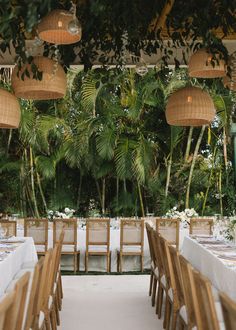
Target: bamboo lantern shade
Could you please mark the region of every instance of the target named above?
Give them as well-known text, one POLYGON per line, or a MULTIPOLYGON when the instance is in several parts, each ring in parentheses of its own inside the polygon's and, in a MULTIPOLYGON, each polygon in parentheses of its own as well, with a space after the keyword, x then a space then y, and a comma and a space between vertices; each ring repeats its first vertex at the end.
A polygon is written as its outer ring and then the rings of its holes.
POLYGON ((81 37, 81 27, 78 34, 73 34, 68 31, 68 26, 70 22, 74 19, 73 15, 69 12, 64 10, 57 9, 52 11, 42 19, 38 25, 38 34, 41 39, 47 42, 55 44, 72 44, 80 41, 81 37))
POLYGON ((17 76, 18 70, 17 66, 13 69, 12 76, 12 87, 16 96, 24 99, 41 100, 56 99, 64 97, 66 91, 67 83, 66 79, 66 75, 63 69, 59 63, 57 63, 51 59, 42 56, 34 57, 33 63, 38 67, 38 70, 43 72, 42 80, 33 79, 33 75, 31 71, 31 65, 27 64, 23 66, 19 73, 19 77, 17 76), (24 76, 24 80, 21 79, 21 74, 26 68, 29 72, 31 77, 24 76))
POLYGON ((190 77, 203 78, 213 78, 222 77, 226 75, 225 67, 225 63, 221 58, 220 60, 218 55, 215 56, 216 59, 213 58, 213 55, 207 52, 206 49, 201 49, 196 52, 190 57, 188 69, 189 75, 190 77))
POLYGON ((184 87, 171 95, 168 101, 166 109, 166 117, 168 124, 175 126, 199 126, 206 125, 210 124, 213 120, 215 115, 215 111, 214 104, 211 98, 208 93, 196 87, 184 87))
POLYGON ((1 88, 0 89, 0 128, 10 129, 17 128, 18 128, 20 120, 20 107, 19 103, 17 99, 14 95, 7 91, 1 88))

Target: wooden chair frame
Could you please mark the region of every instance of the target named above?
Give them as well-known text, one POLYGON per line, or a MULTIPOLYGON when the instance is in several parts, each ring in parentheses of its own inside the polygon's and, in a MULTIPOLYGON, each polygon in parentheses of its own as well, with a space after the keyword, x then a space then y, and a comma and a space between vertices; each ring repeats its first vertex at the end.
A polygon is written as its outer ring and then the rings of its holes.
POLYGON ((156 218, 156 231, 167 240, 169 244, 177 246, 176 247, 178 251, 179 248, 179 236, 180 224, 180 220, 178 219, 166 218, 156 218), (165 223, 165 227, 166 229, 167 225, 174 226, 176 230, 176 236, 174 241, 170 241, 165 238, 161 230, 161 227, 164 227, 160 225, 163 223, 165 223))
POLYGON ((70 219, 64 219, 56 220, 56 218, 53 222, 53 247, 60 241, 60 237, 56 240, 57 234, 57 225, 60 223, 58 222, 63 223, 63 227, 65 232, 69 225, 73 226, 74 238, 73 242, 70 241, 68 242, 64 240, 62 244, 61 255, 71 255, 73 256, 73 260, 74 272, 75 273, 80 270, 80 250, 77 249, 77 219, 73 218, 68 218, 70 219), (63 245, 69 245, 74 246, 74 251, 63 251, 63 245))
POLYGON ((122 261, 123 256, 140 256, 141 266, 141 272, 143 272, 143 258, 144 254, 143 250, 144 240, 144 220, 130 219, 122 219, 120 222, 120 251, 117 251, 117 270, 122 273, 123 269, 123 259, 122 261), (134 227, 138 225, 140 226, 141 234, 141 238, 140 242, 124 242, 124 226, 126 225, 133 225, 134 227), (140 251, 123 251, 124 246, 140 246, 140 251))
POLYGON ((44 225, 44 232, 45 240, 43 241, 37 241, 33 236, 34 240, 34 244, 37 246, 44 246, 44 251, 37 251, 38 256, 44 256, 48 249, 48 219, 27 218, 24 219, 24 220, 24 236, 27 237, 28 237, 28 229, 30 224, 35 224, 35 227, 41 223, 44 225))
POLYGON ((224 318, 225 328, 228 330, 233 330, 235 329, 236 321, 236 305, 235 301, 234 301, 228 297, 225 293, 221 292, 220 293, 219 295, 224 318))
POLYGON ((210 281, 204 276, 199 272, 192 268, 190 270, 192 274, 194 280, 196 296, 197 299, 193 300, 195 303, 194 309, 196 313, 200 316, 196 317, 197 329, 200 330, 220 330, 219 324, 216 311, 214 298, 212 292, 212 286, 210 281))
POLYGON ((7 231, 6 236, 10 236, 9 233, 9 227, 13 226, 12 227, 13 235, 16 236, 17 236, 17 222, 12 220, 0 220, 0 228, 3 224, 3 227, 7 227, 7 231))
POLYGON ((149 292, 149 296, 153 295, 152 294, 153 284, 153 279, 155 275, 155 273, 154 273, 157 266, 156 264, 155 266, 155 259, 153 243, 152 236, 152 232, 153 228, 147 223, 145 223, 146 230, 148 239, 150 255, 151 259, 150 272, 150 277, 149 292))
POLYGON ((111 270, 111 261, 110 240, 110 219, 108 218, 90 218, 86 219, 86 241, 85 262, 85 272, 88 272, 88 268, 89 256, 106 256, 107 268, 107 272, 108 274, 111 270), (90 239, 90 224, 104 224, 106 228, 106 241, 102 242, 91 242, 90 239), (106 251, 89 251, 89 246, 106 246, 106 251))
POLYGON ((213 233, 213 226, 214 222, 213 219, 201 218, 192 218, 190 219, 189 234, 192 235, 194 234, 194 228, 197 223, 201 223, 206 224, 209 226, 209 235, 212 235, 213 233))
POLYGON ((0 330, 13 329, 15 329, 16 323, 16 319, 15 314, 16 312, 14 308, 14 302, 16 298, 16 292, 14 291, 9 292, 11 293, 6 294, 6 295, 0 303, 0 330))

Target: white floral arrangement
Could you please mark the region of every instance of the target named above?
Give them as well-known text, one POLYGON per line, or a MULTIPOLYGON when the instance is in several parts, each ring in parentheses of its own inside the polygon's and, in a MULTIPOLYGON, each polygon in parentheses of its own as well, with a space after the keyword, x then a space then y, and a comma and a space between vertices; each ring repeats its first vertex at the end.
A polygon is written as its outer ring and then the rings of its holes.
POLYGON ((49 220, 49 221, 53 221, 53 219, 65 219, 72 218, 75 212, 75 210, 73 209, 71 209, 67 207, 64 210, 64 212, 55 211, 51 210, 49 210, 47 215, 49 220))
POLYGON ((180 219, 181 222, 184 228, 188 227, 189 225, 189 218, 196 217, 198 217, 198 213, 192 207, 191 209, 187 208, 186 209, 182 211, 178 211, 176 206, 171 209, 165 214, 165 217, 170 218, 175 218, 180 219))

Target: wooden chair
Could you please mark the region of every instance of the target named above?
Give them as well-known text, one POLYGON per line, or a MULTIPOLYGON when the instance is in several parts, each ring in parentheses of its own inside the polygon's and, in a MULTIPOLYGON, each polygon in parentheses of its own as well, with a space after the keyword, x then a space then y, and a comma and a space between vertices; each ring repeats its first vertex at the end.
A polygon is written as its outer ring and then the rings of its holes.
POLYGON ((5 295, 5 297, 1 300, 0 305, 0 330, 13 329, 15 329, 16 323, 15 311, 14 306, 14 302, 16 298, 16 292, 14 291, 11 292, 5 295))
MULTIPOLYGON (((183 281, 182 277, 181 272, 179 257, 179 253, 175 247, 168 244, 169 253, 172 264, 172 267, 175 279, 175 285, 176 293, 179 304, 175 310, 178 314, 180 319, 179 322, 183 325, 184 321, 178 311, 182 308, 186 309, 184 297, 183 285, 183 281)), ((172 329, 174 323, 175 317, 172 317, 172 329)), ((174 314, 173 305, 171 301, 171 306, 173 314, 174 314)))
POLYGON ((219 295, 222 308, 225 326, 225 329, 229 330, 233 330, 235 329, 236 321, 236 303, 228 297, 225 293, 221 292, 219 295))
POLYGON ((0 228, 2 228, 5 232, 5 236, 17 236, 17 223, 16 221, 4 220, 0 220, 0 228))
POLYGON ((213 233, 213 219, 199 218, 191 218, 190 221, 189 234, 192 235, 212 235, 213 233))
POLYGON ((26 272, 16 283, 14 289, 16 293, 16 294, 14 302, 14 307, 16 315, 15 314, 16 322, 16 326, 13 330, 22 330, 23 323, 26 305, 26 301, 27 293, 30 277, 30 272, 26 272))
POLYGON ((91 219, 91 218, 86 220, 86 241, 85 264, 85 271, 88 272, 88 268, 89 256, 106 256, 107 266, 107 272, 110 273, 111 263, 110 240, 110 219, 91 219))
POLYGON ((179 223, 180 223, 179 219, 170 219, 160 218, 156 218, 156 228, 157 232, 161 234, 161 236, 167 240, 169 244, 175 245, 178 250, 179 248, 179 223))
POLYGON ((150 279, 149 292, 149 296, 153 295, 152 294, 153 284, 154 273, 157 266, 155 266, 155 259, 153 243, 152 236, 152 230, 153 230, 149 223, 145 223, 146 230, 148 239, 150 255, 151 260, 150 271, 150 279))
POLYGON ((183 287, 184 298, 185 304, 179 311, 180 317, 181 328, 185 328, 191 330, 198 324, 200 323, 200 311, 197 302, 197 296, 192 269, 193 269, 190 263, 181 255, 179 255, 179 261, 181 272, 183 287))
POLYGON ((34 270, 33 278, 31 287, 29 300, 24 330, 28 330, 37 328, 38 329, 42 329, 44 325, 44 318, 40 317, 40 321, 37 314, 37 300, 39 296, 39 292, 40 284, 42 280, 42 274, 44 261, 44 257, 42 257, 38 262, 35 267, 34 270))
POLYGON ((199 310, 199 317, 196 318, 197 330, 220 330, 222 327, 222 323, 223 319, 221 311, 221 307, 219 302, 215 302, 213 296, 211 282, 204 276, 199 272, 191 268, 190 272, 192 272, 195 286, 196 298, 194 301, 198 304, 194 306, 195 310, 199 310))
POLYGON ((141 270, 143 273, 143 255, 144 233, 144 221, 142 220, 138 220, 122 219, 120 223, 120 251, 117 251, 117 265, 118 271, 122 272, 123 268, 123 256, 140 256, 141 264, 141 270))
POLYGON ((158 286, 157 301, 157 310, 158 308, 159 301, 161 288, 160 282, 162 277, 163 277, 164 273, 162 261, 162 258, 160 254, 159 239, 160 235, 155 231, 152 228, 151 233, 151 239, 153 248, 154 262, 154 268, 155 266, 153 281, 152 296, 151 303, 152 301, 152 306, 155 306, 156 290, 158 286))
POLYGON ((31 237, 34 239, 34 243, 35 243, 38 256, 46 255, 45 254, 48 249, 48 219, 43 219, 25 218, 24 221, 24 236, 27 237, 31 237))
POLYGON ((181 295, 181 291, 180 284, 178 276, 178 271, 179 271, 176 267, 175 260, 173 260, 173 257, 170 252, 170 248, 175 249, 177 254, 177 249, 170 245, 167 241, 162 238, 164 241, 165 254, 164 256, 166 260, 166 266, 168 269, 168 276, 169 274, 168 284, 169 284, 166 298, 165 325, 167 329, 170 329, 170 319, 171 321, 171 330, 175 330, 177 325, 177 318, 180 307, 184 304, 183 301, 183 295, 181 295))
POLYGON ((62 231, 64 230, 64 238, 60 255, 69 255, 73 256, 73 261, 74 273, 76 273, 80 268, 80 250, 77 249, 77 219, 73 218, 69 218, 71 219, 64 219, 56 220, 56 218, 53 222, 53 246, 55 246, 55 244, 59 242, 60 236, 62 231))

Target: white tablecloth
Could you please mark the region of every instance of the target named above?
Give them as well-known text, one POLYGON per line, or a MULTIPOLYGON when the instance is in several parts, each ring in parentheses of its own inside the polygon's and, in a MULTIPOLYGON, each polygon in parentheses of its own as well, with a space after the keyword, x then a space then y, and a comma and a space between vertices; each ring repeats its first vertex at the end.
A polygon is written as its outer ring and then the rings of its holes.
MULTIPOLYGON (((111 271, 116 273, 117 269, 117 250, 119 250, 120 244, 120 230, 111 228, 110 233, 110 239, 111 261, 111 271)), ((82 230, 78 228, 77 233, 77 238, 78 242, 77 246, 80 251, 80 271, 85 271, 85 263, 86 237, 86 230, 85 226, 82 230)), ((128 256, 123 258, 123 271, 140 271, 140 258, 136 256, 128 256)), ((98 257, 89 257, 89 271, 106 271, 106 257, 96 256, 98 257)), ((150 256, 147 235, 145 229, 144 238, 144 269, 150 269, 150 256)), ((73 263, 72 258, 67 256, 62 256, 62 269, 68 270, 72 270, 74 268, 72 267, 73 263)), ((186 235, 188 235, 188 229, 180 229, 180 247, 182 246, 183 240, 186 235)), ((53 234, 52 229, 49 229, 48 235, 49 249, 53 244, 53 234)), ((23 236, 23 230, 18 229, 17 234, 23 236)))
POLYGON ((185 237, 184 240, 181 254, 198 270, 204 275, 209 278, 212 283, 218 290, 223 291, 236 301, 236 270, 229 267, 220 259, 209 250, 205 247, 189 237, 185 237))
POLYGON ((34 243, 32 237, 30 237, 24 238, 25 242, 23 243, 19 243, 18 247, 10 253, 9 254, 3 261, 0 261, 0 296, 4 294, 4 292, 16 274, 21 268, 22 265, 27 262, 31 262, 33 261, 37 262, 37 255, 34 243))

